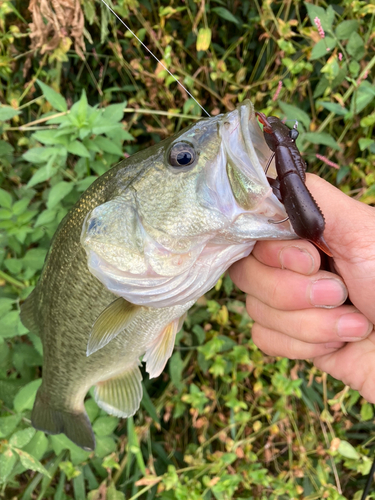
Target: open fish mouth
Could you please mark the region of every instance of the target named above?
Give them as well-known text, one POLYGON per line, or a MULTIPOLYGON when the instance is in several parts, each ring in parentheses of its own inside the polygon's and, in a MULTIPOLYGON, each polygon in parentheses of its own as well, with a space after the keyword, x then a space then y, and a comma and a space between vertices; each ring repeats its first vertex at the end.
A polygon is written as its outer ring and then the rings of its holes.
MULTIPOLYGON (((272 189, 269 185, 265 171, 268 160, 272 153, 266 143, 256 117, 253 105, 250 100, 245 100, 242 104, 238 105, 236 110, 225 115, 220 125, 220 133, 227 160, 227 174, 233 195, 238 205, 244 210, 270 218, 279 220, 287 217, 284 207, 273 194, 272 189)), ((267 173, 268 177, 277 177, 273 159, 267 173)))
POLYGON ((195 300, 215 285, 220 276, 231 264, 250 253, 257 240, 266 239, 292 239, 296 236, 289 222, 272 224, 286 217, 285 209, 273 193, 264 170, 271 153, 265 141, 250 101, 245 101, 232 112, 199 122, 174 138, 155 154, 150 154, 149 168, 143 176, 139 176, 123 191, 88 214, 82 229, 81 242, 87 254, 89 269, 104 285, 108 290, 134 304, 155 307, 182 305, 195 300), (193 168, 180 173, 172 172, 165 161, 170 145, 178 142, 187 143, 197 151, 197 162, 193 168))

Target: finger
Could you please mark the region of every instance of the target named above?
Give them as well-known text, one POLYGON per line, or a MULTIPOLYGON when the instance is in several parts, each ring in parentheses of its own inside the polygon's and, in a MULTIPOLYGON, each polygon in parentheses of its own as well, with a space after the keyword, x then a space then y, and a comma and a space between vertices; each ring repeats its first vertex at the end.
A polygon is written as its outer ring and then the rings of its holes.
POLYGON ((316 358, 323 355, 330 354, 345 346, 345 342, 340 341, 317 344, 307 343, 284 334, 264 327, 255 322, 252 328, 252 339, 259 349, 267 355, 286 357, 290 359, 305 359, 316 358))
POLYGON ((265 304, 252 296, 248 295, 246 303, 247 310, 252 319, 257 323, 270 330, 274 330, 304 342, 315 343, 321 343, 341 341, 348 342, 352 342, 359 341, 367 337, 373 331, 373 326, 364 315, 360 313, 352 306, 343 306, 332 309, 309 309, 294 311, 285 311, 274 309, 265 304))
POLYGON ((307 178, 307 185, 323 211, 326 221, 325 238, 334 255, 335 265, 338 271, 348 285, 351 300, 354 305, 375 323, 374 293, 375 285, 375 208, 350 198, 339 190, 319 177, 309 174, 307 178))
POLYGON ((273 268, 263 264, 254 257, 250 256, 236 263, 231 267, 230 276, 236 285, 245 292, 256 297, 264 303, 276 309, 294 310, 311 308, 312 306, 325 307, 334 307, 342 304, 347 299, 347 290, 339 276, 325 271, 320 271, 312 276, 308 277, 291 271, 273 268))
POLYGON ((252 255, 259 261, 269 266, 278 268, 287 269, 301 274, 308 275, 314 274, 319 270, 320 264, 320 256, 318 251, 313 244, 305 240, 297 240, 295 241, 259 241, 255 246, 252 255))
POLYGON ((339 351, 326 353, 313 359, 315 366, 331 375, 335 378, 343 381, 345 385, 349 385, 353 390, 358 390, 363 397, 371 403, 375 404, 375 367, 374 363, 375 353, 375 330, 364 340, 357 343, 347 344, 344 348, 339 351))

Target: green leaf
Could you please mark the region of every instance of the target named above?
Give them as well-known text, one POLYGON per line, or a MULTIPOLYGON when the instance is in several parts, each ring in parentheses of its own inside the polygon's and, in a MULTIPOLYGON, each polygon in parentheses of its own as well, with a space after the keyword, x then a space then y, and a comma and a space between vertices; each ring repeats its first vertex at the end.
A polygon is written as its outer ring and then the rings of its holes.
POLYGON ((10 258, 5 260, 4 263, 5 266, 11 273, 16 275, 20 273, 22 269, 22 261, 18 259, 14 259, 10 258))
POLYGON ((43 166, 36 171, 28 182, 27 187, 31 187, 42 182, 44 182, 49 179, 50 179, 51 175, 51 169, 46 166, 43 166))
POLYGON ((240 22, 230 11, 223 7, 215 7, 210 10, 220 16, 222 18, 228 21, 239 25, 241 23, 240 22))
POLYGON ((61 451, 66 449, 70 451, 70 457, 71 461, 74 465, 79 464, 87 460, 91 452, 85 451, 83 450, 75 444, 63 434, 49 436, 49 440, 56 455, 60 455, 61 451))
POLYGON ((14 400, 14 408, 17 412, 21 412, 27 409, 32 409, 35 399, 37 391, 41 384, 42 379, 37 379, 30 382, 23 387, 17 394, 14 400))
POLYGON ((48 439, 44 433, 38 430, 30 441, 24 448, 24 450, 38 460, 42 459, 47 449, 48 445, 48 439))
POLYGON ((297 120, 303 124, 306 129, 309 129, 311 120, 308 114, 300 108, 296 106, 284 103, 285 102, 281 102, 280 101, 279 106, 288 119, 297 120))
POLYGON ((310 19, 311 24, 316 27, 314 19, 317 17, 321 20, 320 21, 325 32, 331 31, 333 22, 334 21, 335 13, 332 7, 330 6, 326 9, 323 8, 308 2, 303 2, 306 8, 310 19))
POLYGON ((113 483, 108 487, 107 492, 106 500, 126 500, 125 497, 124 493, 121 492, 117 490, 116 489, 115 485, 113 483))
POLYGON ((112 434, 118 425, 119 421, 118 418, 111 416, 105 416, 103 417, 99 417, 95 422, 93 426, 93 429, 96 435, 101 436, 106 436, 112 434))
POLYGON ((350 56, 359 61, 360 60, 364 57, 365 53, 365 49, 364 42, 360 35, 356 32, 354 32, 350 35, 349 40, 346 49, 350 56))
POLYGON ((10 475, 17 460, 17 456, 12 450, 8 448, 0 454, 0 484, 6 482, 7 479, 9 475, 10 475))
POLYGON ((56 130, 41 130, 43 131, 38 131, 33 133, 33 138, 40 142, 44 144, 50 145, 54 145, 58 143, 61 144, 66 145, 67 141, 67 137, 61 137, 57 134, 56 130))
POLYGON ((169 362, 169 370, 172 382, 179 391, 183 390, 184 385, 182 382, 182 375, 184 364, 181 358, 181 355, 179 351, 176 351, 172 356, 169 362))
POLYGON ((375 96, 375 86, 366 81, 363 81, 354 93, 352 97, 350 110, 352 114, 359 113, 368 105, 374 100, 375 96))
POLYGON ((89 399, 85 401, 84 405, 87 413, 90 420, 90 422, 93 422, 95 420, 99 413, 99 408, 97 404, 94 399, 89 399))
POLYGON ((55 206, 71 192, 74 186, 74 183, 70 182, 61 181, 52 187, 48 195, 47 208, 50 209, 54 208, 55 206))
POLYGON ((16 215, 20 215, 20 214, 24 213, 27 207, 30 202, 30 199, 28 198, 22 198, 24 199, 17 200, 14 204, 12 208, 12 212, 16 215))
POLYGON ((39 85, 42 91, 44 96, 49 103, 50 103, 52 107, 59 111, 63 112, 67 111, 67 105, 66 101, 63 96, 50 87, 45 84, 39 80, 36 81, 39 85))
POLYGON ((109 436, 97 436, 96 439, 95 457, 103 458, 114 452, 116 449, 116 443, 113 437, 109 436))
POLYGON ((361 413, 360 411, 362 421, 368 421, 373 419, 374 415, 374 410, 373 405, 367 402, 361 406, 361 413))
POLYGON ((3 189, 0 189, 0 207, 9 208, 11 208, 13 200, 12 195, 3 189))
POLYGON ((330 134, 322 132, 319 133, 315 132, 311 132, 303 134, 302 138, 314 144, 325 145, 331 147, 331 148, 336 150, 340 150, 340 147, 335 140, 330 134))
POLYGON ((361 151, 363 151, 369 147, 375 142, 373 139, 367 138, 360 138, 358 142, 359 146, 361 151))
POLYGON ((337 115, 343 116, 347 114, 349 110, 337 103, 328 102, 322 101, 317 101, 317 105, 323 107, 329 111, 334 113, 337 115))
POLYGON ((102 134, 110 135, 113 130, 117 130, 120 126, 122 130, 122 126, 117 123, 113 123, 108 120, 107 121, 103 119, 104 120, 98 120, 98 124, 93 127, 92 132, 97 135, 102 134))
POLYGON ((40 147, 34 147, 36 148, 32 148, 22 155, 22 157, 31 163, 43 163, 47 160, 50 155, 51 154, 46 153, 46 149, 48 148, 40 147))
POLYGON ((21 420, 22 416, 20 415, 9 415, 11 416, 1 417, 0 420, 0 438, 6 437, 13 432, 13 431, 21 420))
POLYGON ((102 114, 102 118, 106 120, 109 120, 113 122, 119 122, 122 120, 124 113, 124 111, 123 111, 127 104, 126 100, 125 102, 118 104, 114 104, 107 106, 102 114))
POLYGON ((116 154, 122 157, 123 156, 123 152, 119 146, 114 143, 111 139, 102 136, 98 136, 92 141, 103 151, 112 154, 116 154))
POLYGON ((5 190, 0 188, 0 206, 6 208, 11 208, 13 199, 12 198, 11 194, 6 191, 5 190))
POLYGON ((80 476, 81 475, 81 471, 72 464, 72 462, 68 461, 64 461, 59 464, 60 471, 61 470, 65 473, 68 480, 69 481, 76 477, 80 476))
POLYGON ((7 298, 3 297, 5 298, 0 298, 0 317, 1 317, 6 313, 10 311, 11 311, 13 305, 16 301, 16 300, 9 298, 7 298))
POLYGON ((47 476, 49 476, 48 472, 38 460, 26 452, 22 450, 17 449, 14 451, 16 451, 20 458, 22 464, 26 469, 30 469, 41 473, 47 476))
POLYGON ((0 122, 6 121, 11 119, 15 116, 16 116, 20 114, 20 111, 13 108, 9 106, 0 106, 0 122))
POLYGON ((38 227, 43 226, 49 224, 56 219, 56 211, 54 210, 44 210, 38 217, 34 225, 34 227, 38 227))
POLYGON ((6 338, 10 338, 18 335, 19 312, 14 310, 8 313, 1 318, 1 324, 0 337, 6 338))
POLYGON ((350 443, 344 440, 341 440, 337 451, 343 456, 347 458, 352 459, 358 460, 360 457, 360 455, 350 443))
POLYGON ((35 428, 29 427, 31 428, 24 429, 19 431, 12 435, 9 441, 9 444, 14 447, 18 448, 22 448, 28 444, 34 436, 36 432, 35 428))
POLYGON ((68 145, 66 149, 70 153, 81 157, 90 158, 90 154, 86 147, 80 142, 78 141, 74 141, 68 145))
POLYGON ((329 37, 325 37, 325 38, 316 43, 311 52, 309 60, 312 61, 328 55, 330 56, 331 54, 332 49, 336 46, 336 42, 337 43, 335 39, 329 37))
POLYGON ((348 39, 353 32, 357 31, 359 25, 358 21, 354 20, 346 20, 337 25, 335 32, 336 35, 339 40, 348 39))
POLYGON ((145 387, 143 387, 143 394, 141 402, 141 404, 150 416, 154 421, 155 422, 160 425, 160 421, 155 407, 145 387))
POLYGON ((8 220, 12 219, 13 215, 12 211, 11 211, 8 209, 0 209, 0 220, 8 220))
POLYGON ((47 252, 47 250, 43 248, 39 247, 38 248, 34 248, 29 250, 26 254, 22 260, 23 260, 23 264, 25 268, 29 268, 35 271, 42 269, 45 259, 47 252))

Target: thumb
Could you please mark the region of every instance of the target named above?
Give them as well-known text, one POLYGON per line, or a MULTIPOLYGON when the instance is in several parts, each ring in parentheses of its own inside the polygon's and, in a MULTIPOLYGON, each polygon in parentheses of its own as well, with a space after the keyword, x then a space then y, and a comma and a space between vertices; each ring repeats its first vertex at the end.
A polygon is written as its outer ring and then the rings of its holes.
POLYGON ((333 254, 336 268, 344 280, 348 288, 350 298, 355 306, 373 322, 375 322, 375 208, 353 199, 321 178, 315 175, 307 174, 306 184, 312 195, 321 209, 325 218, 326 224, 324 236, 333 254))

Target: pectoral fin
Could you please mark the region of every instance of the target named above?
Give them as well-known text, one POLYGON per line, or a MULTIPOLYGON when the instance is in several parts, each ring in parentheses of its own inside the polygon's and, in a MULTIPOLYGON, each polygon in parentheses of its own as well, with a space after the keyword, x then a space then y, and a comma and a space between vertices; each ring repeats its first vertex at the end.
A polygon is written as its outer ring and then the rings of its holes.
POLYGON ((140 310, 140 306, 132 304, 120 297, 110 304, 100 315, 94 323, 88 342, 86 355, 89 356, 106 345, 118 335, 133 319, 140 310))
POLYGON ((144 355, 143 360, 146 364, 146 370, 149 374, 149 378, 154 378, 159 376, 163 370, 168 360, 172 354, 175 342, 175 338, 177 333, 181 328, 186 317, 186 313, 180 318, 175 320, 168 324, 157 338, 149 347, 144 355))
POLYGON ((99 383, 95 385, 94 396, 99 407, 103 409, 109 414, 124 418, 132 416, 139 408, 142 397, 142 387, 141 383, 142 377, 141 373, 137 365, 134 365, 126 371, 114 377, 99 383))

